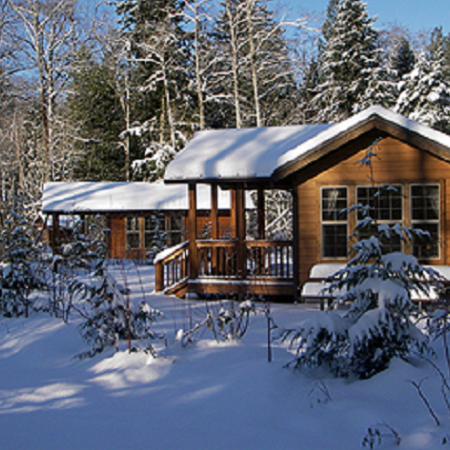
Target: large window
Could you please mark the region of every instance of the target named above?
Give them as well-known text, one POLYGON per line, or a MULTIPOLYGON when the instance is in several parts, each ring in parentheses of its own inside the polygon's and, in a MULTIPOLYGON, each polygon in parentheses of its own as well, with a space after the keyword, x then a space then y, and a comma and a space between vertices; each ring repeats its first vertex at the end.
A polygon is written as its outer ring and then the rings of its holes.
POLYGON ((430 258, 439 258, 440 226, 440 194, 439 185, 433 185, 412 185, 410 190, 411 210, 411 223, 413 228, 422 230, 428 233, 421 237, 415 237, 413 245, 413 255, 421 259, 430 258))
MULTIPOLYGON (((382 245, 383 253, 402 251, 402 242, 400 236, 391 233, 389 238, 384 233, 378 234, 378 225, 385 224, 391 226, 397 223, 401 224, 403 219, 403 189, 401 185, 388 186, 390 187, 365 186, 357 187, 356 198, 358 205, 368 206, 366 214, 377 222, 373 225, 359 232, 359 239, 367 238, 372 235, 377 235, 382 245)), ((358 212, 358 220, 364 219, 364 214, 360 209, 358 212)))
POLYGON ((322 229, 322 244, 323 257, 330 258, 346 258, 348 251, 347 239, 348 233, 347 218, 348 196, 346 187, 332 187, 330 188, 322 188, 321 193, 321 207, 322 229))

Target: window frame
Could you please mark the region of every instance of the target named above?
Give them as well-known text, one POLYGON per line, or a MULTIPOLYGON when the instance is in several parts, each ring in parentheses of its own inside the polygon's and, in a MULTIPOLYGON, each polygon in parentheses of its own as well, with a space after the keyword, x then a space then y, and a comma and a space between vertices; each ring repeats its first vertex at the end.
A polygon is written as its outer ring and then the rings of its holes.
POLYGON ((414 226, 420 224, 436 224, 437 226, 438 239, 437 240, 437 254, 433 256, 422 256, 416 255, 415 251, 415 247, 414 240, 412 243, 411 254, 419 260, 440 260, 442 256, 441 254, 442 230, 442 204, 441 206, 442 199, 441 194, 442 190, 441 183, 435 182, 428 183, 411 183, 409 186, 409 199, 410 221, 410 225, 414 230, 414 226), (438 188, 438 210, 437 219, 413 219, 413 197, 412 192, 413 188, 418 186, 423 187, 431 187, 433 186, 438 188))
POLYGON ((125 218, 125 225, 126 247, 127 250, 137 250, 141 249, 141 243, 142 245, 141 238, 141 217, 138 215, 127 215, 125 218), (130 241, 131 236, 137 236, 137 247, 131 246, 130 241), (136 220, 133 227, 128 227, 132 219, 136 220))
MULTIPOLYGON (((359 184, 355 186, 355 205, 364 204, 364 202, 360 202, 358 198, 358 189, 381 189, 388 184, 394 188, 398 189, 399 187, 400 195, 401 215, 400 219, 384 219, 373 217, 376 224, 383 224, 390 225, 399 224, 404 227, 406 214, 405 213, 405 190, 407 190, 406 186, 402 183, 388 183, 368 185, 359 185, 359 184)), ((400 248, 397 250, 391 248, 385 253, 389 253, 393 251, 405 252, 405 244, 403 240, 399 238, 400 240, 400 248)), ((357 211, 356 216, 356 224, 362 219, 358 216, 360 211, 357 211)), ((393 209, 389 208, 389 212, 391 213, 393 209)), ((383 242, 379 241, 383 244, 383 242)))
POLYGON ((345 185, 338 185, 334 186, 320 186, 320 221, 321 243, 321 258, 325 260, 344 260, 348 259, 349 255, 349 215, 347 211, 345 219, 339 220, 324 220, 324 210, 323 206, 324 200, 323 194, 325 190, 341 189, 345 189, 346 195, 346 208, 348 208, 349 202, 349 186, 345 185), (325 235, 324 231, 326 226, 345 226, 346 230, 346 252, 345 256, 329 256, 325 254, 325 235))

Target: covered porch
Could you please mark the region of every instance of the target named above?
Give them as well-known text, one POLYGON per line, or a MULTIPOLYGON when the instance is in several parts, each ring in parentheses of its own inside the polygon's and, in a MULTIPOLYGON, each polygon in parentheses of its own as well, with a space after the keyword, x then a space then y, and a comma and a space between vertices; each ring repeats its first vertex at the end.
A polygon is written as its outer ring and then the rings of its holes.
MULTIPOLYGON (((217 199, 218 184, 211 184, 210 232, 205 240, 197 228, 197 183, 190 182, 189 187, 188 239, 185 243, 162 252, 155 261, 155 286, 157 291, 180 296, 227 295, 237 295, 241 297, 258 295, 296 299, 298 282, 296 275, 297 248, 292 237, 295 233, 295 220, 292 221, 292 229, 289 238, 278 239, 268 235, 266 228, 266 216, 265 187, 261 185, 252 185, 241 183, 231 183, 221 187, 229 190, 231 195, 231 209, 230 226, 225 235, 219 235, 217 199), (246 206, 247 191, 252 189, 255 207, 252 234, 249 233, 246 206)), ((293 197, 293 209, 297 203, 293 197)), ((291 217, 297 217, 294 210, 291 217)), ((295 196, 293 190, 290 195, 295 196)))

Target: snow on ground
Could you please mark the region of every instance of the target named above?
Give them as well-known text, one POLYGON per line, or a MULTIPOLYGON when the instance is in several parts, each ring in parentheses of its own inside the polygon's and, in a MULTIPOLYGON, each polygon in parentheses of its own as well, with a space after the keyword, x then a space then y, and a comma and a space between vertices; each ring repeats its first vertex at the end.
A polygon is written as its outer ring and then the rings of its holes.
MULTIPOLYGON (((267 363, 266 324, 263 314, 254 318, 247 334, 240 343, 216 343, 205 335, 195 344, 183 348, 175 338, 177 331, 203 316, 204 303, 149 294, 153 288, 152 267, 138 266, 139 277, 134 266, 115 269, 115 276, 132 290, 135 299, 142 298, 143 290, 149 303, 166 313, 155 328, 166 333, 167 339, 157 345, 159 356, 156 360, 147 355, 107 352, 92 359, 79 360, 72 358, 86 348, 78 333, 75 322, 67 324, 40 314, 28 319, 0 319, 0 450, 37 450, 142 449, 187 450, 282 449, 289 450, 342 449, 349 450, 362 448, 362 441, 369 427, 375 426, 388 435, 390 426, 401 438, 400 447, 395 446, 393 437, 385 436, 379 448, 424 449, 442 448, 441 442, 450 432, 449 414, 442 399, 439 378, 425 363, 411 365, 395 360, 389 370, 367 381, 353 381, 307 376, 282 367, 292 358, 283 345, 274 343, 274 362, 267 363), (422 381, 423 391, 443 423, 438 428, 409 381, 422 381)), ((304 319, 320 314, 315 306, 274 304, 271 309, 278 326, 296 327, 304 319)))

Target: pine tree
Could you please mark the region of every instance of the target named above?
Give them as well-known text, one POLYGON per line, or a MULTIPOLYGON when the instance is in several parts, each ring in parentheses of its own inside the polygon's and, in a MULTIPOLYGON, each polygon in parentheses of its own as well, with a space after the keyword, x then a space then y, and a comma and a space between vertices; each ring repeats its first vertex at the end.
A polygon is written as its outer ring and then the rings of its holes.
POLYGON ((74 179, 98 181, 121 181, 126 180, 124 158, 124 153, 120 145, 120 134, 125 128, 125 119, 120 103, 119 93, 116 88, 115 74, 107 60, 95 61, 85 48, 79 55, 73 69, 69 93, 67 97, 67 105, 72 123, 77 127, 77 133, 76 146, 79 150, 80 156, 74 168, 74 179))
POLYGON ((324 47, 319 59, 319 69, 320 83, 317 88, 317 92, 312 101, 312 108, 317 111, 316 122, 340 121, 350 116, 360 109, 363 102, 367 103, 369 99, 365 98, 367 87, 371 82, 371 92, 384 92, 373 84, 377 79, 380 84, 385 80, 385 72, 381 69, 383 54, 377 43, 378 35, 373 26, 374 19, 369 19, 365 4, 359 0, 341 0, 326 31, 324 47))
MULTIPOLYGON (((413 352, 424 352, 427 348, 427 339, 411 318, 415 309, 412 299, 413 293, 426 297, 432 293, 432 289, 439 286, 442 277, 434 270, 420 265, 415 257, 398 251, 389 251, 395 239, 404 241, 423 237, 426 233, 420 230, 404 227, 399 224, 391 225, 377 223, 377 214, 372 206, 360 204, 350 208, 349 212, 357 210, 359 219, 353 237, 356 241, 352 248, 352 257, 345 267, 330 277, 328 291, 337 295, 336 303, 319 318, 308 321, 298 330, 286 330, 283 337, 297 347, 297 356, 291 364, 295 367, 326 367, 336 376, 345 377, 355 376, 362 379, 368 378, 388 368, 391 360, 396 357, 407 360, 413 352), (333 306, 346 303, 349 309, 343 315, 332 310, 333 306)), ((386 185, 379 188, 374 200, 386 198, 396 189, 392 186, 386 185)), ((373 146, 361 161, 363 167, 371 167, 371 159, 377 156, 373 146)))
POLYGON ((145 157, 134 165, 140 168, 139 174, 152 180, 161 175, 161 171, 155 169, 155 159, 165 165, 186 141, 196 126, 191 118, 193 105, 192 97, 194 93, 191 89, 191 75, 190 68, 192 64, 187 32, 183 28, 183 4, 177 0, 160 0, 156 2, 136 2, 127 0, 118 5, 118 10, 122 15, 123 32, 127 32, 131 42, 131 54, 135 65, 134 80, 138 89, 145 93, 146 112, 140 117, 135 117, 136 126, 125 132, 129 135, 133 135, 141 140, 145 148, 145 157))
POLYGON ((415 55, 411 48, 409 41, 404 37, 403 37, 396 48, 394 53, 391 57, 391 69, 395 71, 398 80, 402 79, 404 75, 409 74, 413 70, 416 60, 415 55))
POLYGON ((33 205, 35 201, 23 193, 19 193, 7 204, 3 204, 6 211, 6 219, 0 237, 0 259, 1 263, 0 272, 0 314, 8 317, 24 315, 28 317, 32 304, 30 296, 33 290, 43 286, 43 279, 40 274, 39 260, 43 249, 37 242, 35 234, 35 221, 36 217, 33 211, 33 205))
POLYGON ((450 115, 450 85, 445 76, 445 67, 442 46, 439 46, 433 55, 427 55, 424 51, 420 56, 412 72, 404 76, 403 80, 400 84, 400 92, 395 109, 399 113, 418 121, 445 132, 450 132, 449 113, 450 115))

